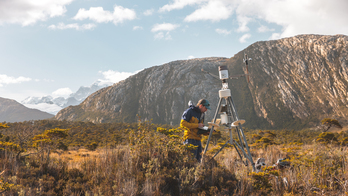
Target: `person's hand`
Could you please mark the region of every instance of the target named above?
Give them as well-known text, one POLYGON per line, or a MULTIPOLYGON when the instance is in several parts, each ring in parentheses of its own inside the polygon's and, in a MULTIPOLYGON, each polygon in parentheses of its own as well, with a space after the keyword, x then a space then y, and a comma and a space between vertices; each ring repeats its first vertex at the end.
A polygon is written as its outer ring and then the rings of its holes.
POLYGON ((202 134, 206 136, 210 135, 210 132, 207 132, 205 133, 202 134))
POLYGON ((204 124, 202 123, 198 123, 198 128, 203 128, 204 126, 204 124))

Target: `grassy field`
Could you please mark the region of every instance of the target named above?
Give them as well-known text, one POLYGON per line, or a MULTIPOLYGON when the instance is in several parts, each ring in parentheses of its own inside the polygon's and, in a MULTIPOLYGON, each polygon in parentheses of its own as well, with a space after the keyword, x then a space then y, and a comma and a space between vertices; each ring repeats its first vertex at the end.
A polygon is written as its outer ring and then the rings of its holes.
MULTIPOLYGON (((195 147, 182 144, 182 130, 175 128, 167 128, 155 127, 150 123, 144 122, 138 124, 137 129, 131 129, 125 132, 127 137, 120 137, 124 143, 101 146, 92 151, 83 146, 68 146, 68 150, 57 150, 57 144, 61 143, 61 139, 51 140, 46 139, 55 135, 65 136, 63 130, 57 129, 46 131, 35 138, 34 146, 21 153, 16 143, 1 141, 2 148, 0 152, 0 166, 2 170, 0 184, 1 195, 128 195, 294 195, 347 195, 348 181, 347 171, 348 165, 348 151, 344 138, 348 137, 345 130, 323 135, 320 131, 307 130, 293 131, 245 130, 251 150, 254 161, 258 158, 264 158, 266 164, 260 173, 253 172, 251 166, 245 166, 234 148, 227 147, 214 159, 210 158, 228 138, 226 132, 216 133, 213 138, 208 152, 205 156, 203 163, 198 163, 192 156, 190 151, 195 147), (278 159, 286 158, 290 163, 290 167, 280 169, 273 166, 278 159)), ((76 142, 68 136, 64 140, 76 142)), ((70 135, 78 139, 78 135, 70 135)), ((108 134, 115 135, 113 131, 108 134)), ((100 129, 105 134, 106 132, 100 129)))
MULTIPOLYGON (((254 161, 258 158, 265 158, 266 165, 262 172, 256 173, 252 172, 251 166, 245 166, 234 149, 228 148, 224 150, 212 161, 200 164, 183 159, 183 162, 192 164, 187 167, 179 168, 174 168, 177 189, 165 192, 164 186, 170 186, 165 172, 171 167, 166 166, 165 156, 149 158, 145 161, 140 158, 132 157, 133 152, 130 148, 106 149, 100 149, 91 152, 84 149, 71 150, 60 155, 53 153, 52 158, 64 160, 69 170, 77 169, 93 178, 100 178, 99 174, 114 180, 110 182, 114 187, 110 194, 139 195, 161 195, 178 193, 182 195, 347 195, 348 181, 347 169, 348 165, 348 148, 338 146, 314 144, 310 145, 271 145, 264 149, 251 149, 254 161), (279 169, 273 167, 277 160, 286 157, 290 159, 291 167, 279 169), (140 163, 142 168, 133 167, 140 163), (117 167, 111 166, 117 163, 117 167)), ((91 190, 84 192, 92 195, 97 193, 91 190)), ((213 151, 208 151, 207 160, 211 157, 213 151)), ((160 153, 164 153, 159 151, 153 151, 160 153)), ((176 164, 182 166, 186 164, 176 164)), ((215 148, 219 146, 211 146, 215 148)))

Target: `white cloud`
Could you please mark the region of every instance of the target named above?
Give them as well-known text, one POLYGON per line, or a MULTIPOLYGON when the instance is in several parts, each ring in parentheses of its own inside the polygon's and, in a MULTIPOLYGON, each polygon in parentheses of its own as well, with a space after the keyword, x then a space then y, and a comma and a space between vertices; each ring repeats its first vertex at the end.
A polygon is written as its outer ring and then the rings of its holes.
MULTIPOLYGON (((348 34, 348 14, 347 10, 348 4, 348 0, 332 0, 330 1, 324 0, 246 0, 174 0, 172 3, 162 6, 159 11, 163 12, 181 9, 187 6, 191 6, 197 10, 194 11, 185 17, 184 21, 189 22, 193 22, 203 20, 218 21, 230 18, 234 12, 239 25, 237 32, 247 32, 250 30, 248 26, 250 22, 261 20, 273 24, 279 25, 282 29, 279 36, 280 38, 294 36, 300 34, 323 34, 327 35, 338 34, 348 34)), ((258 32, 267 31, 273 31, 273 29, 267 29, 261 28, 258 32)))
POLYGON ((165 40, 172 40, 172 38, 170 34, 169 33, 168 31, 165 36, 165 40))
POLYGON ((238 27, 237 32, 248 32, 250 30, 247 26, 247 25, 252 19, 248 17, 239 15, 238 14, 237 18, 239 25, 239 29, 238 27))
POLYGON ((43 79, 44 82, 54 82, 54 80, 50 79, 43 79))
POLYGON ((151 9, 147 10, 143 13, 145 16, 149 16, 153 14, 154 13, 154 9, 151 9))
POLYGON ((294 36, 300 34, 348 34, 348 13, 346 9, 348 6, 348 1, 344 0, 334 0, 330 1, 322 0, 309 0, 305 1, 301 0, 247 0, 240 2, 236 11, 237 15, 245 16, 260 20, 263 20, 269 23, 273 23, 281 26, 282 28, 279 38, 294 36))
POLYGON ((151 30, 152 32, 157 33, 154 36, 155 39, 158 40, 163 39, 168 40, 172 40, 172 38, 170 34, 170 31, 174 30, 180 26, 180 25, 168 23, 164 23, 160 24, 155 24, 151 30), (164 35, 165 30, 166 32, 164 35))
POLYGON ((230 33, 232 32, 225 29, 218 29, 214 30, 219 34, 226 35, 232 34, 230 33))
POLYGON ((280 39, 281 38, 281 34, 279 33, 273 33, 271 37, 268 39, 273 40, 280 39))
POLYGON ((271 29, 266 26, 262 25, 258 28, 258 32, 264 32, 275 31, 275 29, 271 29))
POLYGON ((181 9, 185 7, 185 6, 199 4, 203 2, 205 2, 208 0, 173 0, 175 1, 171 4, 167 4, 160 8, 159 11, 159 12, 163 12, 170 11, 177 9, 181 9))
POLYGON ((103 78, 102 79, 98 79, 99 82, 101 82, 101 84, 108 84, 108 85, 119 82, 128 78, 128 77, 133 75, 136 74, 142 70, 140 70, 132 73, 130 72, 121 72, 110 70, 106 71, 99 71, 103 76, 103 78))
POLYGON ((3 75, 5 74, 0 74, 0 87, 2 87, 4 83, 5 84, 17 84, 19 83, 31 81, 33 79, 25 77, 21 76, 16 78, 11 76, 3 75))
POLYGON ((191 55, 187 57, 189 58, 187 59, 194 59, 195 57, 191 55))
POLYGON ((164 34, 163 32, 159 32, 155 34, 154 37, 156 40, 164 39, 167 40, 172 40, 172 38, 169 32, 168 32, 164 34))
POLYGON ((187 22, 193 22, 201 20, 210 20, 214 22, 227 19, 231 16, 233 12, 233 8, 232 4, 227 4, 223 2, 225 1, 213 0, 209 0, 208 3, 202 6, 191 14, 185 17, 184 21, 187 22))
POLYGON ((164 38, 164 36, 163 32, 158 32, 160 33, 156 33, 154 36, 155 39, 160 39, 164 38))
POLYGON ((251 34, 245 34, 241 37, 240 37, 239 41, 242 43, 243 43, 247 42, 247 38, 248 40, 251 36, 251 34))
POLYGON ((78 30, 80 29, 85 30, 90 30, 95 28, 96 26, 96 25, 92 23, 87 23, 89 24, 84 24, 80 26, 78 30))
POLYGON ((56 29, 64 30, 67 29, 84 30, 90 30, 95 28, 96 26, 96 25, 92 23, 80 25, 76 23, 70 24, 59 23, 58 25, 51 25, 47 28, 55 30, 56 29))
POLYGON ((91 7, 88 11, 83 8, 80 9, 73 19, 78 20, 82 20, 89 19, 99 23, 105 23, 112 22, 116 25, 120 23, 122 23, 127 20, 133 20, 136 18, 136 14, 134 10, 126 8, 121 7, 123 6, 116 6, 118 5, 114 6, 114 10, 112 14, 110 11, 106 11, 101 7, 91 7))
POLYGON ((160 24, 155 24, 151 30, 152 32, 165 31, 170 31, 174 30, 180 26, 180 25, 168 23, 164 23, 160 24))
POLYGON ((69 95, 73 93, 71 89, 69 88, 62 88, 58 89, 51 94, 55 97, 63 97, 67 98, 69 95))
POLYGON ((44 21, 50 18, 63 15, 67 11, 65 6, 71 3, 74 0, 0 0, 0 25, 4 23, 15 23, 20 24, 23 26, 34 24, 38 21, 44 21))
POLYGON ((140 26, 135 26, 134 25, 133 30, 142 30, 144 28, 140 26))

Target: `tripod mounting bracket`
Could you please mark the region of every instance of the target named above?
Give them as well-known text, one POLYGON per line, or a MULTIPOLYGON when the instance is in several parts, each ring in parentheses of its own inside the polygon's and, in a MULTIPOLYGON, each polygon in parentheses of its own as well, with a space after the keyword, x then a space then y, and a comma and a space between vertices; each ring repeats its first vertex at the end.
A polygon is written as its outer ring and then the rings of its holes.
POLYGON ((231 97, 231 90, 229 89, 222 89, 224 90, 219 90, 219 96, 220 98, 224 98, 231 97))
POLYGON ((239 119, 241 120, 236 121, 231 124, 232 127, 236 127, 239 126, 240 123, 241 125, 245 123, 245 120, 239 119))

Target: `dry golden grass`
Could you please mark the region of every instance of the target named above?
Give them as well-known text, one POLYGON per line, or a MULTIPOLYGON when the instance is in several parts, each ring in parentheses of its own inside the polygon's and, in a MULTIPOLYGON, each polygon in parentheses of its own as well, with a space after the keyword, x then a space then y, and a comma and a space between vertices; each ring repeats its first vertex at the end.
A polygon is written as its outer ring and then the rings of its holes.
POLYGON ((101 156, 101 155, 105 153, 105 150, 101 149, 97 149, 96 151, 89 151, 86 149, 81 148, 76 150, 72 149, 64 152, 65 151, 60 151, 50 154, 51 158, 54 158, 59 159, 67 163, 69 169, 75 168, 80 169, 80 167, 81 163, 82 163, 89 159, 94 159, 99 160, 101 156))

